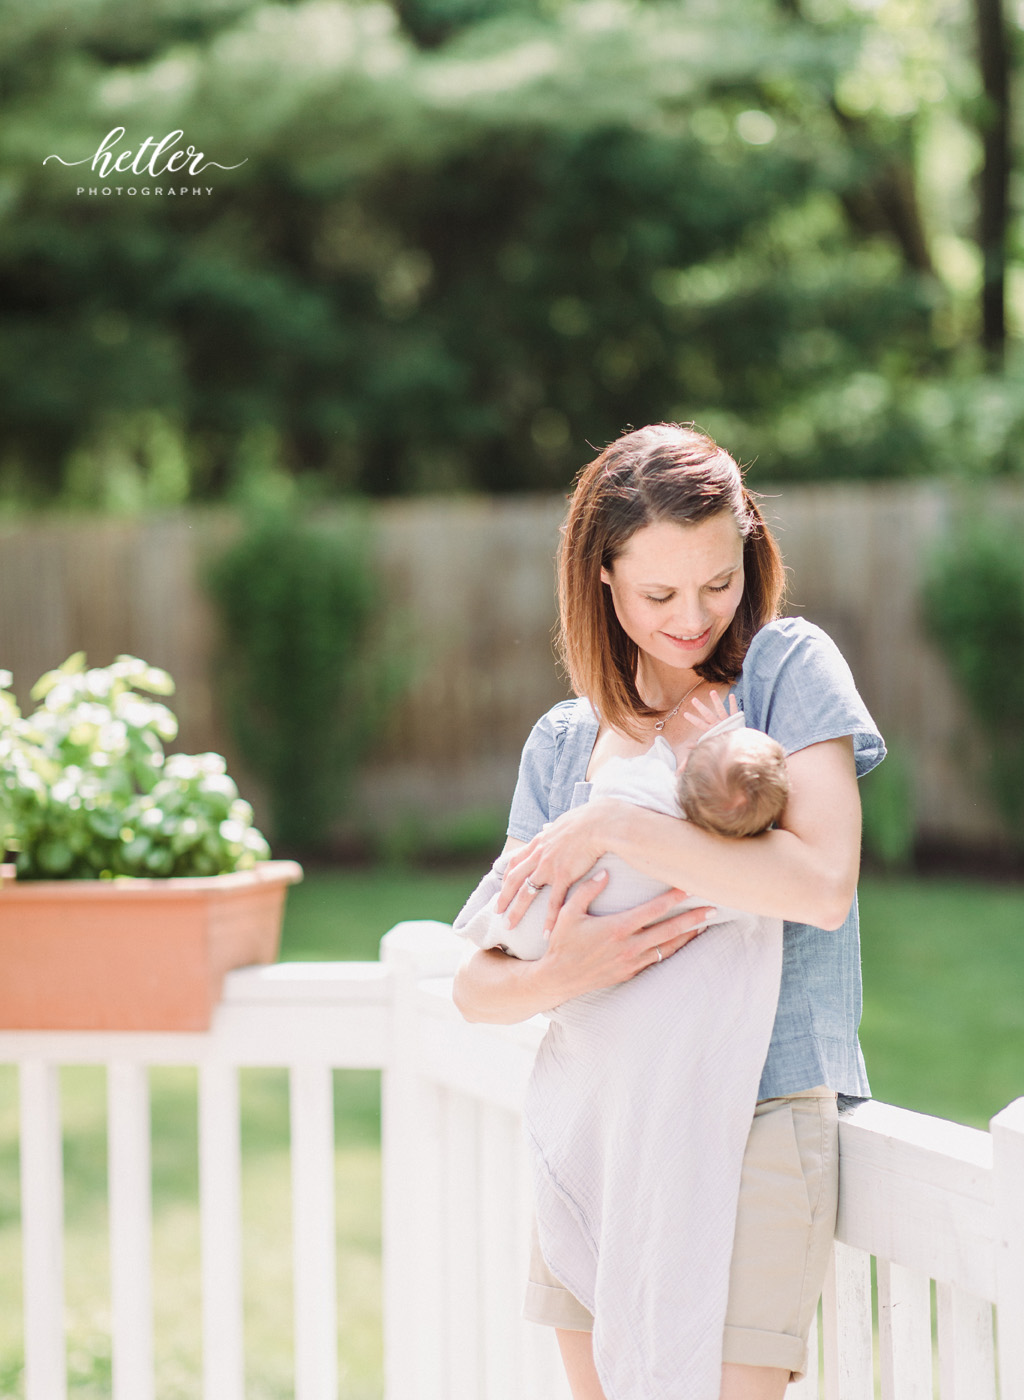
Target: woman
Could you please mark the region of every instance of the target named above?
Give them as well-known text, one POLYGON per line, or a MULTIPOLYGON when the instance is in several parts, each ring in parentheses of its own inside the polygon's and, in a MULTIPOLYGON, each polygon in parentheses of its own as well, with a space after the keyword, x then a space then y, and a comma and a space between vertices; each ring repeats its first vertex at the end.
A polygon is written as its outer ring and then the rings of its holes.
MULTIPOLYGON (((536 962, 520 962, 494 950, 474 953, 456 979, 456 1001, 467 1019, 511 1023, 624 982, 687 945, 723 905, 785 921, 782 991, 742 1170, 723 1345, 721 1400, 776 1400, 806 1365, 806 1339, 827 1263, 837 1201, 837 1095, 866 1096, 868 1087, 856 1035, 861 1007, 856 896, 861 816, 855 779, 881 760, 885 750, 838 651, 822 632, 799 619, 776 620, 785 579, 779 552, 733 460, 702 433, 674 425, 657 425, 624 435, 580 474, 565 527, 559 569, 562 647, 578 701, 563 702, 538 722, 525 748, 509 824, 510 860, 503 900, 513 923, 543 887, 551 886, 549 952, 536 962), (787 753, 790 795, 783 823, 758 838, 728 838, 611 800, 573 805, 578 791, 610 757, 644 753, 659 732, 677 749, 687 739, 684 702, 707 698, 730 682, 748 723, 778 739, 787 753), (608 851, 675 889, 628 914, 596 917, 586 913, 601 884, 592 879, 566 898, 569 887, 608 851), (714 902, 653 926, 689 889, 714 902)), ((575 1400, 602 1400, 585 1311, 535 1257, 527 1315, 555 1326, 575 1400)))

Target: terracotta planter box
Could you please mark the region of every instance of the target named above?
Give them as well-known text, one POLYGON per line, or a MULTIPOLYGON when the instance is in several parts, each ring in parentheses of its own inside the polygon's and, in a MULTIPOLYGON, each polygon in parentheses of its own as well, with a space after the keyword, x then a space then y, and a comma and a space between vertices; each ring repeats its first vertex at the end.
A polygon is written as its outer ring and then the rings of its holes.
POLYGON ((272 962, 277 956, 287 886, 302 878, 301 866, 292 861, 266 861, 247 871, 211 877, 109 881, 16 881, 11 867, 5 867, 0 882, 0 1029, 207 1030, 227 971, 238 966, 272 962))

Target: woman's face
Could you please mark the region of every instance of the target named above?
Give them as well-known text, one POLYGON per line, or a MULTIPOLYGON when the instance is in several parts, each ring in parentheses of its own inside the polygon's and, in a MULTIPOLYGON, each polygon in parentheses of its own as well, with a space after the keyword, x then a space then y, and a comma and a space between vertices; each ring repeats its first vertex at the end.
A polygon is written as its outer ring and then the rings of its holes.
POLYGON ((609 569, 601 569, 602 582, 609 587, 615 611, 622 628, 636 644, 648 663, 690 670, 711 657, 738 608, 743 592, 743 540, 732 514, 727 510, 691 526, 663 520, 643 527, 633 535, 609 569))

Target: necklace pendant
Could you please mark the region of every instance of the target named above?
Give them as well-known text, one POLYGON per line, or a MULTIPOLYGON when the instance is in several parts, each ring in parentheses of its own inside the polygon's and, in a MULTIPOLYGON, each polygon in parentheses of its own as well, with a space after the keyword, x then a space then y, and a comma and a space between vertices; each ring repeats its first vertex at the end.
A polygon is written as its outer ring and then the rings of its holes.
POLYGON ((666 719, 662 719, 654 722, 654 729, 659 732, 663 731, 666 723, 666 719))

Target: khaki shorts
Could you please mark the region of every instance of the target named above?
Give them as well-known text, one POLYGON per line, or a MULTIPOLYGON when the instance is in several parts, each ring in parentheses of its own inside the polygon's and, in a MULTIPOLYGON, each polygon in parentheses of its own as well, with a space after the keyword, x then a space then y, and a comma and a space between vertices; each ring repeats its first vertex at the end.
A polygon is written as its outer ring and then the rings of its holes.
MULTIPOLYGON (((785 1097, 761 1101, 756 1107, 743 1163, 724 1337, 723 1361, 740 1364, 788 1368, 798 1380, 807 1366, 807 1339, 825 1276, 833 1238, 838 1200, 838 1117, 835 1093, 821 1087, 785 1097)), ((524 1318, 565 1330, 590 1331, 594 1323, 590 1312, 547 1270, 534 1233, 524 1318)))

